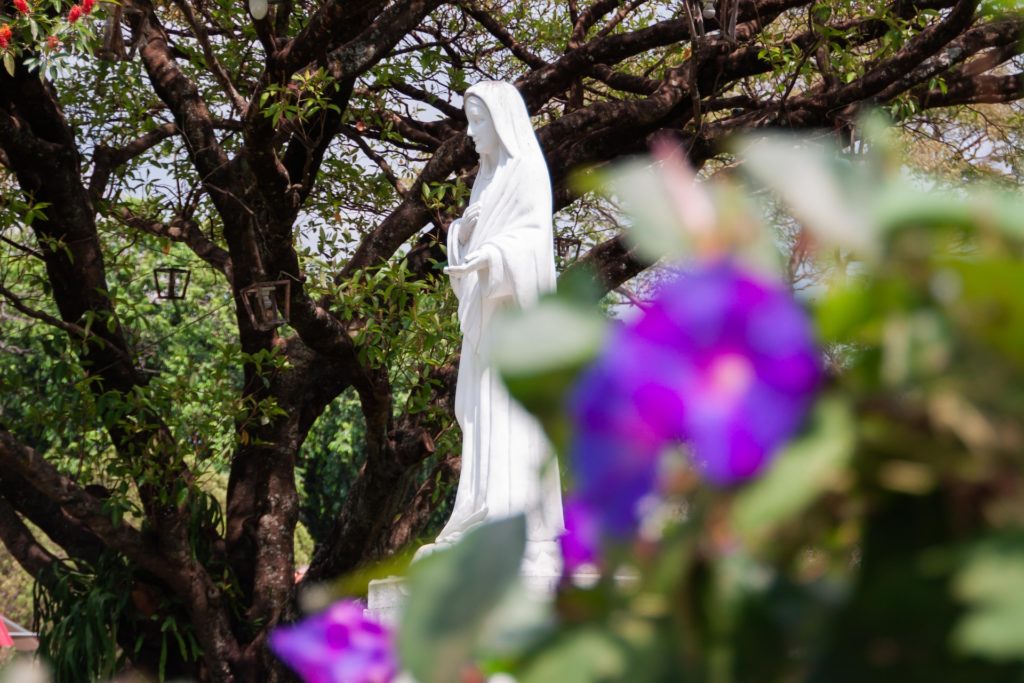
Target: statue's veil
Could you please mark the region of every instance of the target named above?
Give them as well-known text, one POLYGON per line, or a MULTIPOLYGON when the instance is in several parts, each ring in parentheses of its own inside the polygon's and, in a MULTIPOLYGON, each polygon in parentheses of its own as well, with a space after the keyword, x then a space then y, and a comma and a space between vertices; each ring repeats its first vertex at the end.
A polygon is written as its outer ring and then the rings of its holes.
POLYGON ((520 160, 544 163, 542 152, 531 124, 529 115, 524 102, 517 89, 509 83, 501 81, 482 81, 470 87, 465 93, 465 98, 475 96, 482 100, 486 106, 502 144, 509 156, 520 160))

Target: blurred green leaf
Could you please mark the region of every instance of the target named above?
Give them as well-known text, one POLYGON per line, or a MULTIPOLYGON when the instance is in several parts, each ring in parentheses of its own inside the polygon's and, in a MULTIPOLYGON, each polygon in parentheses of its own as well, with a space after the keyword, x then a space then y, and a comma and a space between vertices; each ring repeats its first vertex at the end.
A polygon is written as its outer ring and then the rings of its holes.
POLYGON ((409 575, 409 595, 398 636, 398 648, 403 665, 419 683, 448 683, 459 680, 459 673, 469 661, 480 638, 481 628, 516 579, 525 547, 526 535, 525 518, 520 515, 484 525, 471 531, 452 548, 437 552, 412 565, 409 575))
POLYGON ((626 237, 636 248, 641 258, 653 263, 661 259, 676 260, 691 253, 690 239, 669 193, 664 175, 650 160, 635 160, 618 165, 604 177, 606 190, 620 200, 631 221, 631 228, 625 232, 626 237))
POLYGON ((837 161, 836 151, 827 147, 812 146, 795 137, 778 135, 760 138, 741 147, 739 153, 744 162, 743 170, 778 194, 793 213, 823 244, 840 248, 863 257, 875 257, 880 251, 877 226, 869 217, 866 206, 857 200, 857 196, 866 190, 870 182, 869 174, 850 164, 840 165, 837 161))
POLYGON ((826 342, 849 342, 857 336, 858 329, 877 315, 874 291, 864 282, 852 282, 833 287, 816 303, 815 320, 820 338, 826 342))
POLYGON ((953 635, 955 646, 963 653, 997 660, 1024 659, 1024 537, 1018 536, 1000 543, 983 543, 978 546, 954 578, 953 590, 956 597, 970 606, 970 611, 958 624, 953 635))
POLYGON ((749 540, 760 539, 774 526, 795 516, 809 505, 823 492, 836 483, 852 456, 854 443, 854 423, 846 403, 836 398, 820 400, 815 409, 809 430, 786 448, 765 475, 743 490, 736 499, 732 512, 732 522, 737 532, 749 540))
POLYGON ((961 291, 960 297, 954 300, 951 307, 961 326, 967 333, 981 337, 1017 363, 1024 364, 1024 299, 1019 295, 1024 289, 1024 264, 1017 261, 987 259, 982 261, 958 261, 950 264, 950 270, 959 275, 961 291))
POLYGON ((550 600, 543 600, 530 592, 522 580, 516 580, 506 593, 503 598, 487 617, 480 631, 480 654, 482 659, 507 658, 514 657, 523 651, 538 644, 549 636, 556 624, 550 600))
POLYGON ((510 311, 495 322, 495 345, 492 351, 493 361, 513 396, 540 420, 557 450, 562 453, 567 436, 567 428, 563 412, 563 397, 581 369, 598 355, 609 325, 595 308, 576 305, 557 295, 543 299, 536 307, 523 311, 510 311))
POLYGON ((605 632, 589 628, 567 634, 539 654, 518 677, 519 683, 594 683, 600 681, 630 681, 627 664, 628 658, 621 643, 605 632))
POLYGON ((576 367, 592 359, 596 354, 604 339, 607 323, 597 312, 573 305, 557 297, 552 297, 541 301, 537 306, 525 311, 513 311, 496 321, 496 341, 492 357, 504 375, 513 377, 536 376, 567 367, 576 367))

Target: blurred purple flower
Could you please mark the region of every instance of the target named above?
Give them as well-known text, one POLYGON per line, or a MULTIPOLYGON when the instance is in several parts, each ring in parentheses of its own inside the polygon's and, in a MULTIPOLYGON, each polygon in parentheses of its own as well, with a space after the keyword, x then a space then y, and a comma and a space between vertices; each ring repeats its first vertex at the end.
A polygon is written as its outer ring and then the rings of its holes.
POLYGON ((385 626, 364 616, 362 603, 355 600, 343 600, 334 604, 325 611, 290 626, 276 629, 270 634, 269 645, 276 655, 298 673, 306 683, 388 683, 394 679, 398 670, 392 635, 385 626))
POLYGON ((567 500, 564 505, 564 519, 566 531, 559 539, 564 565, 563 573, 568 575, 574 573, 585 565, 596 565, 599 561, 600 525, 597 517, 587 505, 577 500, 567 500))
POLYGON ((570 456, 579 500, 600 514, 603 532, 620 537, 633 533, 638 521, 637 504, 656 487, 659 454, 670 442, 688 442, 696 465, 708 481, 725 487, 757 475, 798 428, 820 381, 819 354, 807 315, 782 286, 746 272, 727 260, 689 270, 663 288, 651 307, 638 320, 617 330, 600 358, 582 376, 571 397, 571 411, 576 422, 576 436, 570 456))

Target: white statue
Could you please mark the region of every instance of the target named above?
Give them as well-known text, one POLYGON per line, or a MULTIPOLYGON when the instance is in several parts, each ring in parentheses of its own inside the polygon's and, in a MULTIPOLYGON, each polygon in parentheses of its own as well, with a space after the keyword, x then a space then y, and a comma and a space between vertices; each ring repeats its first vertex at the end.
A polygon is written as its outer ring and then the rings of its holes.
POLYGON ((542 428, 508 393, 496 370, 488 364, 493 316, 501 309, 532 306, 541 294, 555 289, 556 280, 553 249, 552 200, 548 171, 524 103, 515 87, 505 82, 485 81, 468 88, 464 99, 469 132, 480 158, 478 173, 465 214, 450 225, 447 244, 451 284, 459 302, 458 314, 463 340, 454 411, 463 433, 462 467, 453 513, 434 546, 453 543, 465 532, 481 522, 525 512, 527 523, 527 548, 522 572, 537 574, 559 573, 561 563, 557 540, 564 530, 558 471, 542 428))

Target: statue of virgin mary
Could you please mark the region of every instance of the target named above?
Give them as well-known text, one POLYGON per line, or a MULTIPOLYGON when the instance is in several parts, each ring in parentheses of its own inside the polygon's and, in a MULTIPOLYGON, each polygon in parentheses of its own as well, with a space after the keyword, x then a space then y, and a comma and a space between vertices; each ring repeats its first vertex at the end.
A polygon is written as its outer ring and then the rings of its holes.
POLYGON ((523 101, 515 87, 506 82, 484 81, 467 89, 464 100, 469 132, 481 160, 466 213, 451 224, 447 240, 450 282, 459 302, 458 314, 463 340, 454 411, 463 434, 462 468, 452 516, 436 540, 438 545, 454 543, 464 532, 485 521, 525 513, 527 524, 527 547, 523 573, 558 573, 561 563, 557 540, 564 530, 558 469, 541 426, 508 393, 497 371, 488 363, 494 316, 503 309, 531 307, 542 294, 555 289, 556 280, 553 247, 552 200, 548 170, 523 101))

